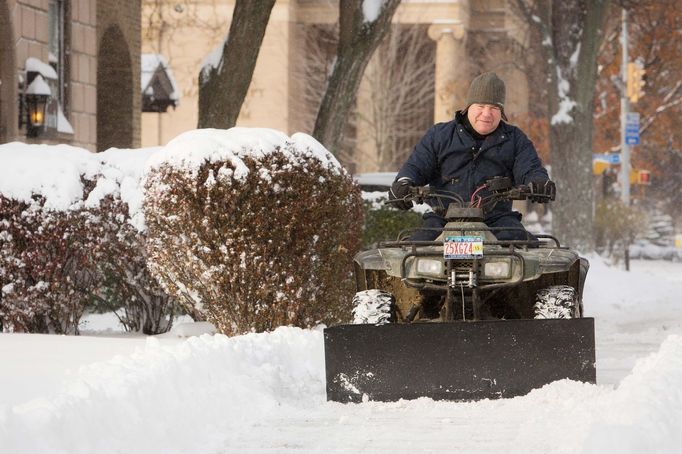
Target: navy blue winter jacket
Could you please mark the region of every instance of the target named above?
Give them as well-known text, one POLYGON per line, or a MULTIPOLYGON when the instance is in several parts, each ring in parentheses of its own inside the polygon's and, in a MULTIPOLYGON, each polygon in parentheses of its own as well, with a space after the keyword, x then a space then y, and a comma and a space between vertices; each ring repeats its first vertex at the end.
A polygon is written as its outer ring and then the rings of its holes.
MULTIPOLYGON (((458 112, 454 120, 444 123, 439 123, 430 128, 414 149, 410 156, 399 172, 397 178, 408 177, 418 186, 429 184, 432 188, 456 192, 468 203, 473 192, 488 179, 495 176, 503 176, 510 177, 514 185, 526 184, 532 181, 543 181, 548 179, 547 171, 543 167, 533 144, 518 127, 502 122, 494 132, 486 136, 479 150, 474 139, 464 126, 464 112, 458 112)), ((511 201, 498 203, 493 211, 486 215, 486 222, 511 213, 511 201)))

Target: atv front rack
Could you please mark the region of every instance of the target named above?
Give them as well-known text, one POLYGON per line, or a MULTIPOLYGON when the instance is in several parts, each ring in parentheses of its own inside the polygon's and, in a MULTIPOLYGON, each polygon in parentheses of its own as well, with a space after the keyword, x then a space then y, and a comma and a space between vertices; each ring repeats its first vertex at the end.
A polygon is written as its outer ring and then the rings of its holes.
MULTIPOLYGON (((516 247, 520 246, 533 247, 548 247, 563 248, 557 238, 548 234, 532 234, 524 229, 515 227, 480 227, 444 227, 440 228, 434 227, 414 227, 401 230, 397 238, 405 238, 409 233, 418 231, 449 232, 467 232, 474 231, 478 232, 483 231, 490 231, 491 233, 507 231, 520 231, 527 235, 528 240, 520 240, 486 241, 483 245, 494 245, 507 246, 511 245, 516 247), (550 246, 548 242, 540 242, 532 239, 531 235, 538 239, 547 239, 553 241, 555 246, 550 246)), ((417 246, 422 246, 443 245, 442 241, 426 241, 399 239, 392 241, 383 241, 378 243, 378 247, 396 247, 416 245, 417 246)))

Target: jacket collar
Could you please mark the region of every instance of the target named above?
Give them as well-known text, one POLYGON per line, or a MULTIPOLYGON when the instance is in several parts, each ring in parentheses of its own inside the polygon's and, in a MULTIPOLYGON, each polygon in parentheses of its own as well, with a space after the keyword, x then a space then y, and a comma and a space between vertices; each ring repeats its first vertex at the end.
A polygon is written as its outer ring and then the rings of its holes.
MULTIPOLYGON (((509 140, 511 126, 504 121, 501 121, 497 129, 486 136, 480 149, 476 154, 475 157, 479 156, 483 152, 508 140, 509 140)), ((455 118, 455 122, 457 126, 456 130, 465 146, 474 146, 475 140, 465 126, 465 120, 466 110, 461 110, 456 113, 455 118)))

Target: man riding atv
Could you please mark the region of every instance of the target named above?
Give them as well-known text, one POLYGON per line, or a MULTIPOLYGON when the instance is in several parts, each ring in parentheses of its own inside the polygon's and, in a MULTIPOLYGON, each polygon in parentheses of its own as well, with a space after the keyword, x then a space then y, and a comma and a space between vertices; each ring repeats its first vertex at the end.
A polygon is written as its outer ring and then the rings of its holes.
POLYGON ((589 262, 548 235, 531 236, 520 223, 520 214, 512 211, 512 199, 545 202, 555 199, 555 189, 531 142, 522 131, 504 121, 505 85, 494 73, 486 73, 473 80, 467 96, 467 107, 450 122, 434 125, 417 145, 389 190, 389 203, 406 210, 416 203, 428 203, 435 211, 424 216, 425 223, 407 240, 403 234, 395 241, 385 241, 354 256, 354 268, 357 292, 353 300, 353 324, 325 328, 325 363, 328 400, 342 402, 420 398, 465 400, 519 396, 553 381, 565 378, 595 383, 596 377, 595 362, 594 319, 584 317, 582 295, 589 262))
MULTIPOLYGON (((504 82, 492 71, 476 77, 469 87, 465 109, 457 113, 454 120, 434 125, 418 143, 410 156, 399 172, 389 192, 389 198, 397 208, 406 210, 412 207, 412 203, 402 200, 410 193, 411 187, 429 185, 433 189, 456 193, 466 201, 475 202, 488 195, 484 182, 495 176, 511 178, 513 185, 527 185, 530 191, 529 200, 555 199, 555 184, 550 180, 532 143, 520 129, 505 122, 504 106, 506 91, 504 82)), ((504 228, 496 231, 498 240, 523 240, 535 239, 522 228, 520 213, 512 211, 512 201, 500 201, 486 216, 484 221, 489 227, 504 228)), ((423 229, 417 231, 410 239, 428 241, 436 239, 446 222, 441 213, 425 213, 423 229)))

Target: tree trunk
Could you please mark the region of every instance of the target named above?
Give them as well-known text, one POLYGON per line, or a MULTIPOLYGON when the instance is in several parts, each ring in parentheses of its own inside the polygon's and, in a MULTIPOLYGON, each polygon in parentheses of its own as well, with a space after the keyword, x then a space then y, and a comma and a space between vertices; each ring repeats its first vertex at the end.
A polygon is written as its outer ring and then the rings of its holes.
POLYGON ((592 168, 592 142, 594 98, 597 75, 597 57, 609 0, 577 0, 567 1, 538 0, 532 1, 520 0, 518 4, 532 26, 537 27, 542 37, 547 65, 548 114, 550 122, 550 141, 552 177, 557 183, 557 198, 553 210, 553 232, 565 245, 587 252, 594 250, 593 226, 594 198, 592 168))
POLYGON ((348 117, 354 106, 359 85, 365 69, 374 51, 390 27, 391 20, 401 0, 384 0, 378 16, 374 21, 367 21, 363 12, 363 0, 340 0, 339 5, 340 16, 339 21, 340 28, 336 62, 328 83, 316 120, 313 132, 313 136, 335 155, 339 154, 339 146, 348 117))
POLYGON ((236 0, 232 21, 230 26, 228 38, 224 44, 220 61, 217 67, 203 67, 199 77, 199 128, 229 128, 235 125, 253 75, 258 55, 275 0, 236 0))

